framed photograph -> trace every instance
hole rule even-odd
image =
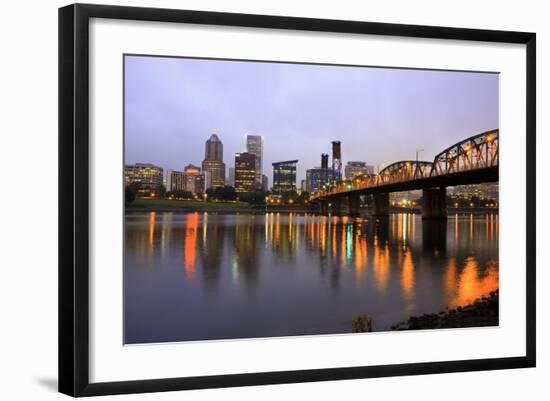
[[[535,362],[535,33],[256,15],[78,4],[59,9],[59,391],[74,396],[82,396],[533,367]]]

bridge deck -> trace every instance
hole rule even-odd
[[[312,201],[317,200],[334,198],[352,195],[366,195],[380,193],[386,193],[397,192],[430,188],[477,184],[492,182],[497,182],[499,178],[498,166],[475,169],[437,176],[433,176],[400,182],[386,183],[369,187],[361,187],[343,191],[337,191],[318,195],[311,198]]]

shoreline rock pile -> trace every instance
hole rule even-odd
[[[399,323],[391,327],[391,330],[414,330],[429,329],[452,328],[495,326],[499,325],[499,290],[492,291],[486,296],[476,299],[473,303],[463,307],[460,306],[453,309],[447,309],[438,313],[426,314],[419,316],[410,317],[407,321]]]

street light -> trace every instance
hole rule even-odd
[[[419,159],[418,158],[419,153],[424,151],[424,149],[416,149],[416,162],[417,164]]]

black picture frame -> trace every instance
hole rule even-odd
[[[535,291],[536,271],[535,251],[536,229],[535,177],[536,113],[536,37],[534,33],[424,26],[258,15],[98,5],[76,4],[59,8],[59,391],[72,396],[86,396],[271,384],[441,373],[534,367],[536,363],[536,295]],[[150,21],[329,32],[492,42],[524,44],[526,48],[526,183],[527,187],[526,200],[526,355],[514,357],[389,365],[287,371],[95,383],[89,382],[89,192],[89,80],[89,22],[91,18]]]

